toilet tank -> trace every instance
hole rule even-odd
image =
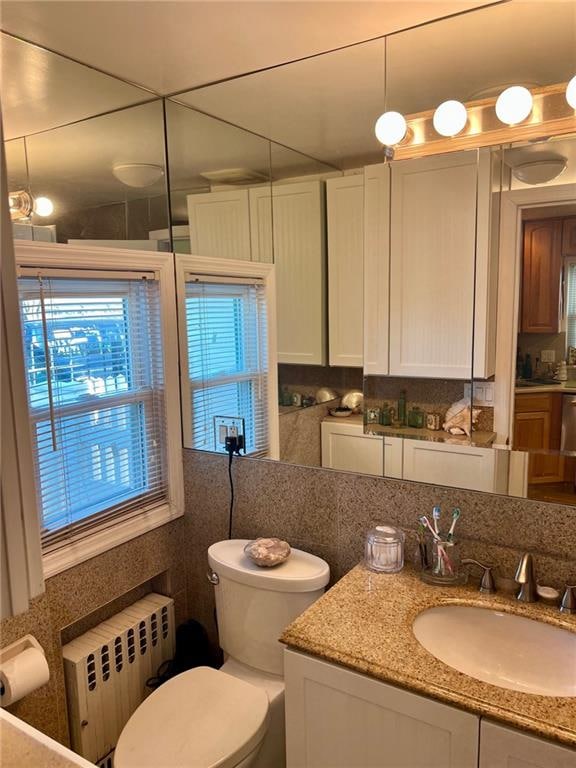
[[[278,641],[286,626],[322,595],[329,578],[329,566],[323,559],[297,549],[292,549],[290,556],[284,563],[271,568],[256,566],[244,553],[244,547],[250,541],[236,539],[213,544],[208,551],[209,565],[219,581],[215,586],[215,596],[220,646],[226,654],[244,664],[272,674],[283,675],[282,645]]]

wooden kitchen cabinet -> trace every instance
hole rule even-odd
[[[515,400],[514,449],[529,451],[560,450],[562,407],[562,396],[560,392],[533,394],[517,394]],[[564,457],[557,455],[549,455],[534,453],[529,457],[528,483],[547,483],[562,482],[564,478]]]
[[[524,222],[524,229],[522,266],[521,333],[558,333],[560,328],[561,308],[562,244],[563,221],[559,219],[540,220]]]

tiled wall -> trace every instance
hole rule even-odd
[[[233,527],[234,537],[253,538],[262,535],[277,535],[328,560],[334,581],[362,559],[364,534],[373,524],[388,520],[412,532],[417,515],[430,510],[435,502],[447,509],[459,505],[463,513],[459,526],[463,555],[499,564],[499,575],[512,576],[521,551],[533,551],[540,582],[559,586],[576,578],[576,508],[515,499],[307,467],[242,458],[235,461],[233,469],[236,493]],[[227,536],[229,497],[226,456],[184,450],[186,516],[48,580],[46,595],[34,601],[30,612],[2,623],[2,646],[31,631],[47,650],[52,676],[50,683],[14,706],[13,712],[62,742],[67,743],[67,721],[61,657],[61,632],[72,624],[85,630],[89,613],[94,624],[112,610],[121,607],[121,596],[132,589],[134,598],[161,573],[167,573],[161,585],[175,597],[179,621],[189,615],[202,621],[215,640],[213,589],[208,583],[206,551],[210,544]]]

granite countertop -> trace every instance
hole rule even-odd
[[[419,644],[412,632],[412,625],[416,616],[425,609],[442,604],[459,604],[491,608],[545,621],[576,633],[576,617],[562,614],[555,608],[538,603],[521,605],[508,596],[482,595],[475,586],[441,587],[424,584],[413,570],[406,568],[398,574],[377,574],[360,565],[351,571],[286,629],[280,640],[290,647],[413,691],[550,739],[576,747],[576,698],[535,695],[509,690],[479,681],[453,669],[434,657]]]
[[[23,768],[23,766],[39,768],[94,768],[93,764],[73,752],[9,713],[2,710],[0,717],[0,763],[3,768]]]
[[[576,382],[560,382],[556,384],[546,384],[534,386],[515,386],[515,394],[535,394],[553,392],[557,392],[570,394],[576,393]]]
[[[481,447],[490,447],[496,439],[496,432],[473,431],[470,438],[466,435],[453,435],[441,430],[430,430],[423,428],[383,426],[379,424],[366,424],[367,434],[378,436],[384,436],[399,437],[458,445]],[[363,414],[353,414],[347,417],[326,416],[322,421],[364,425]]]

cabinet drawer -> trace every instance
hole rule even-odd
[[[553,392],[555,393],[524,394],[516,395],[515,402],[515,407],[516,413],[521,413],[551,411],[556,403],[559,402],[562,394]]]

